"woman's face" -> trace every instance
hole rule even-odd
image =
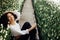
[[[14,20],[14,16],[10,13],[7,14],[7,15],[9,22],[15,21]]]

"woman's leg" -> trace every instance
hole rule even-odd
[[[30,40],[36,40],[36,29],[33,29],[33,30],[28,33],[30,34],[22,35],[20,38],[20,40],[28,40],[29,36],[30,38]],[[30,28],[31,27],[32,27],[30,23],[29,22],[25,22],[21,30],[25,30]]]
[[[28,22],[25,22],[21,30],[25,30],[30,28],[31,26],[32,25]],[[29,34],[25,34],[27,35],[22,35],[20,38],[20,40],[28,40],[29,36]]]
[[[32,25],[28,22],[25,22],[21,30],[25,30],[30,28],[31,26]]]
[[[29,34],[30,38],[30,40],[37,40],[36,37],[36,29],[32,29],[34,30],[31,30]]]

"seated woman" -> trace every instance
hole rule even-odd
[[[20,25],[16,22],[17,16],[12,12],[7,12],[5,13],[1,16],[1,23],[2,23],[4,27],[9,27],[11,31],[12,35],[13,37],[14,35],[15,40],[20,40],[20,36],[23,35],[29,34],[29,32],[33,30],[34,28],[35,30],[36,24],[34,24],[31,26],[29,22],[25,22],[21,31]],[[26,27],[26,28],[25,29],[25,27]],[[23,29],[24,29],[24,30],[23,31]],[[28,36],[27,35],[27,37],[28,37]],[[12,38],[12,40],[13,40],[13,39]],[[25,40],[25,39],[24,38],[24,40]]]

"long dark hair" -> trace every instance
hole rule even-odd
[[[14,16],[14,19],[17,19],[17,16],[12,12],[7,12],[3,14],[0,19],[0,24],[3,24],[3,28],[4,26],[6,29],[9,19],[8,21],[7,14],[10,13]]]

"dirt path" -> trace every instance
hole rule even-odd
[[[20,21],[20,23],[21,27],[24,23],[25,21],[26,23],[26,21],[31,23],[32,24],[36,22],[35,19],[34,12],[32,4],[32,1],[30,0],[25,0],[24,7],[23,5],[22,15]],[[37,37],[38,37],[38,36],[37,35]]]

